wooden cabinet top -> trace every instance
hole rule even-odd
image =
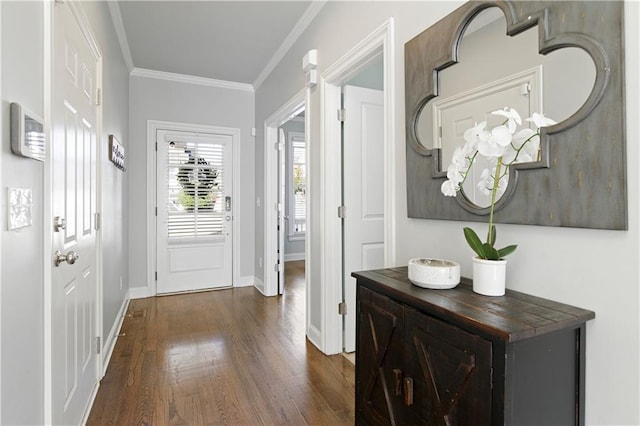
[[[455,323],[461,326],[510,342],[514,342],[560,330],[579,327],[588,320],[595,318],[595,312],[506,289],[505,296],[484,296],[473,292],[470,279],[462,278],[460,284],[453,289],[441,290],[424,289],[414,285],[408,280],[408,267],[386,269],[356,272],[351,275],[358,280],[358,283],[427,313]]]

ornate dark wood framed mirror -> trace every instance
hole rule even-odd
[[[541,129],[539,156],[536,161],[510,166],[507,190],[496,204],[495,222],[507,223],[609,229],[627,229],[623,20],[623,2],[541,1],[473,1],[465,4],[405,44],[405,84],[408,217],[486,222],[487,207],[463,192],[454,198],[442,196],[440,188],[446,177],[448,149],[439,140],[435,115],[430,108],[457,104],[461,98],[475,98],[470,93],[484,93],[497,82],[513,81],[511,89],[526,94],[528,109],[556,113],[558,124]],[[508,76],[488,74],[482,81],[473,79],[483,73],[475,64],[465,70],[461,65],[467,56],[461,57],[463,43],[473,46],[464,36],[483,27],[476,18],[486,15],[503,19],[504,38],[516,38],[528,33],[537,43],[532,61],[515,58],[512,53],[486,61],[503,63]],[[578,59],[552,64],[547,58],[571,50]],[[587,81],[585,88],[564,92],[577,77]],[[444,70],[457,68],[462,77],[458,81],[444,78]],[[452,95],[445,88],[446,83],[465,93]],[[486,42],[480,44],[488,53],[498,43]],[[528,77],[542,86],[536,96]],[[471,124],[471,115],[463,110],[460,114]],[[568,103],[568,112],[556,107],[561,103]],[[559,74],[551,80],[554,67]],[[487,108],[484,99],[481,108]],[[428,130],[423,132],[424,121]]]

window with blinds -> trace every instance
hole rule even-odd
[[[293,137],[290,142],[292,166],[291,173],[290,201],[290,215],[289,226],[291,235],[302,234],[306,233],[306,148],[304,138],[297,138]]]
[[[170,142],[167,157],[167,199],[168,239],[209,237],[223,234],[224,198],[224,146],[219,144],[200,142]]]

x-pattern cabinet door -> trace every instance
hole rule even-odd
[[[405,358],[406,373],[413,379],[413,406],[406,411],[405,421],[416,424],[441,425],[491,424],[492,418],[492,376],[491,372],[492,358],[492,343],[478,336],[409,308],[405,308],[406,346]]]
[[[359,288],[360,294],[359,298],[357,347],[367,352],[362,354],[360,349],[356,350],[356,366],[358,379],[356,383],[358,399],[356,403],[356,424],[394,425],[402,424],[401,418],[402,402],[402,361],[403,315],[403,307],[385,297],[381,296],[363,288]]]

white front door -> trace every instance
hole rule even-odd
[[[344,298],[346,305],[346,311],[344,327],[344,349],[346,353],[355,351],[356,281],[350,274],[355,271],[384,268],[384,112],[382,91],[346,85],[343,89],[345,114],[343,144],[343,204],[345,208],[344,231]]]
[[[233,135],[224,133],[194,133],[159,129],[156,135],[157,147],[157,294],[229,287],[233,286],[232,277],[232,154]]]
[[[97,234],[94,224],[94,214],[96,210],[96,180],[97,126],[96,87],[99,60],[93,53],[68,3],[56,2],[54,8],[53,96],[52,119],[52,211],[58,226],[54,227],[53,252],[59,251],[59,257],[52,268],[52,321],[51,328],[52,420],[54,424],[80,424],[98,382],[97,327],[97,246]]]

